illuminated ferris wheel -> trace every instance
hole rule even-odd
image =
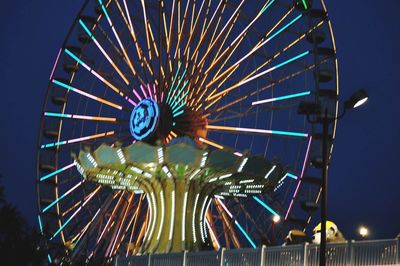
[[[323,0],[269,0],[265,1],[225,0],[145,0],[137,1],[115,0],[85,1],[59,52],[51,74],[44,106],[37,152],[37,170],[38,220],[41,232],[46,239],[49,262],[99,262],[117,255],[123,256],[225,248],[254,247],[279,243],[290,229],[305,229],[318,205],[321,182],[316,174],[321,166],[321,129],[308,123],[298,112],[299,101],[317,101],[324,104],[332,117],[337,116],[338,81],[336,52],[331,26]],[[331,139],[335,136],[336,124],[332,124]]]

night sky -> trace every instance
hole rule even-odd
[[[365,88],[371,97],[367,105],[354,112],[350,112],[340,121],[329,176],[329,201],[328,218],[335,221],[348,239],[357,239],[357,227],[362,224],[370,228],[371,238],[393,238],[400,233],[400,176],[399,172],[400,158],[400,124],[398,119],[400,90],[398,86],[400,74],[400,22],[398,18],[399,0],[375,1],[371,0],[326,0],[337,43],[341,91],[341,100],[347,99],[352,92],[360,88]],[[36,174],[36,149],[41,111],[49,75],[61,44],[83,1],[24,1],[6,1],[2,3],[0,30],[0,40],[1,120],[0,140],[2,139],[0,168],[8,199],[17,206],[30,223],[36,223],[37,212],[35,182]]]

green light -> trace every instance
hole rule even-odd
[[[306,1],[307,0],[302,0],[303,5],[306,11],[308,8]]]

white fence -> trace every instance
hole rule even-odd
[[[315,266],[319,265],[319,245],[307,244],[302,245],[282,246],[264,247],[256,249],[240,249],[213,251],[191,252],[164,254],[154,254],[142,256],[124,257],[116,257],[114,260],[114,266],[130,266],[134,265],[143,266],[199,266],[203,265],[210,266],[247,266],[254,265],[267,266],[271,265],[276,266],[285,266],[289,265],[300,266]],[[390,239],[388,240],[350,241],[345,243],[335,244],[328,244],[326,254],[326,265],[332,266],[357,265],[400,265],[400,239]]]

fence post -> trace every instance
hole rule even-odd
[[[346,258],[347,256],[346,261],[346,265],[353,265],[353,259],[354,261],[353,255],[354,257],[354,252],[353,248],[354,250],[353,243],[354,245],[354,240],[351,240],[347,241],[347,247]]]
[[[262,245],[261,252],[261,266],[265,266],[266,264],[266,245]]]
[[[186,266],[187,264],[187,255],[188,251],[186,250],[184,251],[183,260],[183,266]]]
[[[227,249],[223,248],[221,250],[220,262],[220,266],[224,266],[224,264],[225,250]]]
[[[400,264],[400,234],[396,237],[397,241],[397,262],[395,263]]]
[[[151,266],[151,255],[149,252],[148,259],[148,266]]]
[[[303,265],[306,266],[307,266],[308,262],[308,247],[309,243],[307,242],[305,242],[303,248]]]
[[[114,257],[114,266],[117,266],[118,264],[118,258],[119,256],[118,255]]]

